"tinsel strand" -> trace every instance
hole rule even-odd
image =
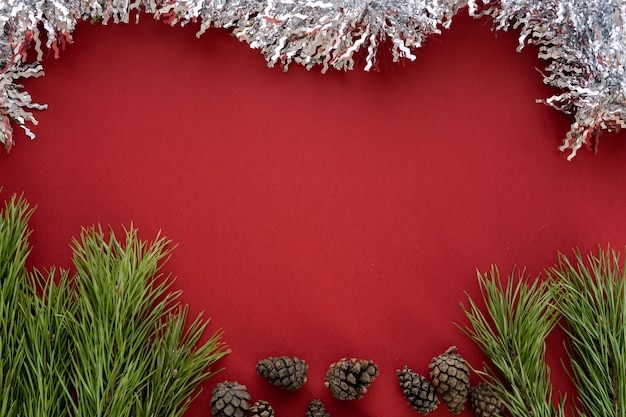
[[[201,23],[197,37],[211,27],[228,28],[240,40],[261,51],[270,67],[278,65],[286,72],[290,63],[295,62],[309,69],[321,64],[323,73],[330,68],[342,70],[353,70],[355,54],[361,50],[366,51],[365,70],[375,69],[377,50],[382,42],[390,39],[394,61],[416,59],[411,50],[419,47],[430,34],[439,34],[442,27],[448,27],[454,14],[465,4],[465,0],[397,0],[379,1],[357,0],[232,0],[9,0],[0,5],[0,88],[0,109],[3,119],[0,134],[0,140],[8,150],[14,144],[11,122],[15,122],[26,130],[29,136],[35,137],[25,126],[26,121],[36,125],[36,119],[23,108],[45,108],[32,103],[31,97],[15,81],[22,77],[43,75],[41,64],[26,65],[26,51],[33,43],[39,62],[43,57],[40,29],[45,33],[46,47],[58,56],[59,50],[72,41],[72,32],[79,21],[110,23],[128,23],[134,13],[137,20],[142,12],[171,25],[184,25],[192,21]]]
[[[211,27],[228,28],[236,38],[261,51],[270,67],[279,66],[286,72],[292,61],[309,69],[319,65],[323,73],[329,69],[350,70],[354,68],[356,53],[363,51],[365,71],[378,68],[377,53],[382,44],[391,45],[393,61],[415,60],[414,52],[430,36],[450,26],[453,16],[465,5],[473,16],[491,15],[496,30],[520,29],[519,50],[527,44],[538,44],[540,57],[547,61],[543,82],[561,89],[562,93],[539,101],[574,116],[575,120],[565,138],[560,150],[570,150],[570,160],[582,146],[596,147],[601,131],[617,131],[626,125],[626,66],[624,50],[626,46],[626,4],[621,0],[535,0],[415,0],[409,1],[331,0],[6,0],[0,6],[0,140],[8,150],[13,144],[12,123],[17,123],[32,139],[34,135],[25,125],[38,123],[29,109],[45,109],[45,105],[36,105],[18,82],[20,78],[41,76],[44,72],[39,62],[43,59],[42,38],[46,39],[46,48],[58,56],[60,49],[72,41],[72,32],[78,22],[126,23],[144,13],[171,25],[200,22],[199,37]],[[27,63],[27,50],[32,46],[38,62]]]
[[[496,30],[520,29],[518,51],[528,44],[539,46],[539,57],[547,61],[543,80],[546,84],[559,88],[562,93],[539,101],[568,114],[573,114],[575,119],[560,148],[563,151],[570,150],[568,159],[572,159],[582,146],[596,150],[601,131],[616,132],[626,126],[626,4],[623,0],[509,0],[494,1],[486,0],[468,0],[470,14],[476,16],[491,15]]]

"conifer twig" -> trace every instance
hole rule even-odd
[[[564,319],[563,328],[567,335],[567,347],[572,370],[572,377],[577,389],[580,407],[577,411],[578,415],[591,417],[626,416],[626,270],[618,252],[610,248],[606,250],[599,249],[597,256],[590,253],[585,260],[578,249],[574,251],[574,262],[570,261],[565,255],[560,254],[558,264],[549,270],[554,285],[557,304]]]
[[[187,308],[181,306],[178,300],[181,291],[169,291],[173,280],[159,272],[170,254],[170,241],[159,236],[151,243],[139,239],[135,228],[126,229],[125,242],[120,242],[111,230],[107,239],[102,229],[96,227],[83,230],[80,239],[74,241],[75,282],[77,293],[77,305],[73,326],[74,348],[73,357],[75,398],[73,405],[75,417],[124,417],[180,416],[188,406],[198,385],[215,373],[208,368],[230,351],[220,341],[221,331],[217,332],[201,346],[196,346],[208,323],[197,317],[186,330]]]
[[[22,380],[22,388],[21,415],[33,417],[63,417],[70,416],[70,396],[71,354],[72,348],[67,323],[72,318],[74,301],[73,292],[70,284],[68,271],[61,270],[57,277],[54,267],[45,275],[36,269],[30,274],[22,310],[24,317],[24,364]]]
[[[220,370],[210,369],[218,360],[230,352],[221,340],[222,332],[218,331],[201,343],[209,322],[200,315],[190,320],[187,306],[179,302],[181,291],[171,291],[173,280],[160,272],[171,251],[169,241],[159,236],[151,243],[139,239],[135,227],[125,231],[125,241],[119,241],[112,231],[107,237],[101,228],[86,229],[74,243],[74,265],[76,272],[70,277],[69,271],[52,269],[45,274],[36,269],[28,274],[26,260],[30,251],[28,222],[33,212],[24,198],[13,195],[0,212],[0,416],[5,417],[181,417],[196,397],[199,385]]]
[[[25,295],[26,260],[30,251],[28,240],[29,235],[28,222],[34,211],[22,196],[13,195],[5,204],[0,213],[0,415],[4,417],[12,417],[21,415],[21,406],[24,399],[21,387],[25,357],[25,337],[24,333],[25,319],[21,309],[27,299]]]
[[[550,370],[545,361],[545,340],[556,324],[557,316],[552,305],[551,293],[547,282],[537,279],[531,282],[523,270],[517,277],[514,270],[507,282],[502,281],[497,267],[492,267],[491,272],[483,274],[477,273],[484,307],[467,295],[469,306],[461,305],[471,325],[462,329],[479,347],[492,363],[493,367],[485,363],[484,370],[475,370],[492,388],[495,394],[513,417],[555,417],[564,415],[563,401],[556,408],[552,402],[552,387],[550,381]]]

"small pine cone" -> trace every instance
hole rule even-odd
[[[467,400],[470,386],[469,375],[469,368],[466,361],[459,355],[454,353],[456,347],[452,346],[445,353],[433,358],[429,365],[430,373],[430,377],[435,388],[450,412],[454,414],[459,414],[465,408],[465,404]]]
[[[320,399],[313,399],[309,404],[307,410],[306,417],[330,417],[329,413],[328,413]]]
[[[475,386],[470,389],[470,403],[475,416],[478,417],[488,417],[503,416],[503,406],[500,400],[496,397],[491,388],[488,384],[483,382]]]
[[[217,384],[212,393],[211,403],[211,409],[213,417],[243,417],[247,416],[250,406],[249,404],[250,396],[245,385],[242,385],[235,381],[226,381]]]
[[[257,373],[273,384],[284,388],[291,391],[301,388],[307,380],[307,372],[308,366],[305,361],[295,357],[282,356],[280,357],[270,357],[259,361],[256,366]]]
[[[397,370],[398,379],[405,398],[408,400],[408,404],[415,410],[425,415],[434,410],[438,407],[439,401],[434,386],[423,376],[411,371],[406,365],[402,370]]]
[[[329,388],[332,395],[336,398],[342,400],[348,400],[359,399],[363,397],[367,390],[378,374],[378,366],[372,361],[353,358],[348,360],[344,358],[330,366],[325,378],[325,386]]]
[[[274,417],[275,413],[273,408],[268,402],[263,400],[258,400],[250,409],[250,417]]]

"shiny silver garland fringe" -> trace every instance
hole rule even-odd
[[[448,27],[454,14],[465,4],[465,0],[394,0],[380,1],[358,0],[233,0],[76,0],[4,0],[0,5],[0,110],[3,123],[0,130],[0,140],[9,150],[13,144],[12,120],[21,126],[31,138],[35,135],[26,127],[25,122],[37,123],[33,115],[24,108],[43,108],[32,103],[29,94],[20,91],[15,80],[21,77],[42,75],[42,68],[40,64],[25,65],[27,47],[33,42],[38,62],[43,58],[40,30],[45,32],[46,46],[58,56],[60,46],[72,42],[71,34],[78,21],[125,23],[144,12],[171,25],[184,25],[191,21],[201,21],[198,37],[212,26],[230,29],[235,37],[263,53],[269,66],[279,65],[286,71],[292,61],[309,68],[320,64],[324,73],[329,67],[347,71],[353,68],[355,52],[366,49],[365,70],[375,69],[377,49],[382,42],[391,42],[394,61],[416,59],[411,50],[418,48],[429,35],[440,33],[441,27]]]
[[[27,51],[33,46],[37,61],[43,60],[42,37],[46,48],[58,56],[60,48],[72,42],[72,33],[78,21],[125,23],[145,12],[171,25],[200,21],[199,36],[211,27],[227,28],[240,40],[261,51],[270,67],[279,65],[285,72],[292,61],[309,69],[319,65],[323,73],[330,69],[353,70],[355,54],[362,50],[366,71],[377,68],[377,51],[383,44],[390,45],[394,61],[415,59],[414,51],[430,36],[449,26],[454,15],[465,5],[473,16],[492,15],[497,30],[509,30],[521,26],[520,49],[527,43],[539,44],[541,57],[549,62],[543,82],[559,87],[564,93],[542,101],[576,117],[561,149],[571,149],[570,159],[582,145],[591,146],[603,130],[616,131],[624,125],[625,99],[624,54],[625,0],[538,0],[530,1],[450,0],[238,0],[3,0],[0,5],[0,140],[8,150],[14,145],[12,123],[19,125],[30,138],[35,136],[25,124],[38,122],[29,109],[45,109],[45,105],[36,105],[18,82],[19,78],[41,76],[43,72],[41,64],[27,62]]]
[[[568,159],[572,159],[583,146],[596,151],[602,131],[617,132],[626,125],[626,2],[622,0],[503,0],[499,1],[485,0],[468,0],[469,13],[476,17],[487,15],[492,16],[496,30],[520,29],[518,51],[528,44],[539,46],[539,57],[548,62],[543,79],[546,84],[559,88],[563,93],[539,101],[574,116],[574,120],[559,150],[570,151]]]

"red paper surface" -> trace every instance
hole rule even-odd
[[[304,416],[309,400],[320,397],[333,417],[413,416],[400,391],[394,372],[405,364],[426,376],[429,360],[452,345],[476,367],[483,358],[475,346],[453,323],[465,323],[461,307],[465,290],[477,298],[476,272],[497,264],[506,276],[516,264],[535,276],[556,261],[557,252],[579,247],[585,252],[609,244],[621,249],[626,243],[624,176],[624,134],[604,135],[598,156],[582,150],[571,163],[557,148],[573,119],[535,101],[557,92],[543,85],[534,47],[517,52],[517,33],[493,35],[490,22],[459,15],[445,34],[432,38],[417,52],[418,60],[401,67],[384,55],[379,73],[331,72],[325,75],[292,65],[288,74],[266,67],[263,57],[222,30],[211,30],[196,40],[196,26],[172,28],[145,16],[138,25],[77,26],[74,43],[61,53],[61,59],[45,59],[46,77],[25,82],[35,101],[49,104],[49,109],[38,113],[37,139],[31,142],[19,133],[11,155],[0,154],[2,198],[21,191],[37,209],[33,219],[31,267],[70,266],[70,243],[84,225],[110,225],[119,232],[133,222],[145,239],[153,239],[159,230],[179,246],[165,269],[178,277],[176,284],[194,314],[203,311],[212,318],[211,332],[221,327],[232,354],[219,364],[227,369],[209,381],[187,415],[194,417],[209,415],[209,395],[216,382],[228,379],[247,385],[254,400],[268,399],[279,416]],[[363,400],[342,403],[332,398],[322,382],[329,364],[345,356],[375,360],[381,373]],[[308,383],[293,394],[271,386],[254,372],[257,360],[272,355],[297,355],[310,363]],[[547,349],[557,390],[572,389],[561,369],[562,341],[556,335]],[[448,415],[443,406],[431,416]]]

